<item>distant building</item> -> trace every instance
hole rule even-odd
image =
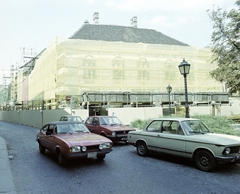
[[[139,28],[137,26],[137,16],[131,19],[131,26],[103,25],[99,23],[99,13],[94,13],[93,17],[94,24],[85,21],[81,28],[77,31],[68,39],[63,39],[57,38],[43,51],[36,57],[20,68],[17,77],[17,102],[22,102],[31,107],[30,101],[40,103],[44,100],[46,105],[57,106],[66,103],[71,99],[80,104],[85,104],[91,102],[95,102],[100,106],[108,103],[122,105],[131,103],[131,98],[125,98],[127,94],[136,93],[149,94],[166,93],[166,88],[169,84],[173,87],[173,92],[179,93],[180,99],[184,90],[184,81],[182,76],[179,72],[178,66],[184,58],[191,64],[190,74],[187,76],[188,88],[189,93],[220,93],[225,92],[221,84],[217,82],[210,76],[209,72],[217,67],[211,63],[212,58],[212,54],[209,48],[198,48],[190,46],[155,30]],[[113,94],[120,94],[122,100],[116,100],[117,97],[111,98]],[[154,101],[163,101],[160,96],[158,99],[151,97],[151,104]],[[145,99],[146,103],[150,103],[150,99]],[[90,99],[89,93],[93,94]],[[178,97],[174,99],[178,102]]]

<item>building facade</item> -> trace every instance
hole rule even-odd
[[[200,48],[193,47],[162,34],[154,30],[137,28],[136,17],[132,20],[132,26],[128,27],[109,25],[102,25],[98,24],[98,17],[94,16],[94,24],[84,23],[82,27],[68,39],[57,38],[44,50],[35,58],[20,68],[18,72],[16,81],[17,85],[16,89],[17,93],[15,101],[30,108],[36,103],[41,107],[43,102],[46,106],[53,108],[69,103],[83,104],[91,102],[95,102],[101,105],[107,104],[111,101],[108,94],[120,93],[123,98],[122,101],[115,101],[115,104],[130,104],[130,98],[124,99],[124,95],[128,94],[145,93],[155,94],[166,93],[166,88],[169,84],[173,87],[172,92],[182,96],[184,92],[184,81],[182,76],[179,71],[178,66],[184,58],[191,66],[190,72],[187,78],[188,88],[189,94],[206,93],[221,93],[225,94],[225,88],[210,76],[209,72],[217,67],[212,61],[212,54],[209,48]],[[96,93],[95,98],[99,93],[102,97],[98,100],[94,100],[94,95],[89,99],[88,93]],[[172,94],[171,101],[176,101]],[[226,101],[225,95],[222,101]],[[163,101],[161,98],[157,101]],[[169,100],[164,98],[166,102]],[[147,102],[151,100],[144,100]]]

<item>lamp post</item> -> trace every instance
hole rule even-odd
[[[189,114],[188,96],[187,87],[187,78],[186,80],[187,74],[189,74],[190,69],[190,65],[183,57],[183,60],[178,67],[179,67],[179,69],[180,73],[184,76],[184,80],[185,92],[185,109],[186,113],[185,117],[188,118],[190,117]]]
[[[169,84],[166,88],[169,95],[169,115],[171,115],[171,106],[170,97],[170,93],[172,92],[172,88]]]

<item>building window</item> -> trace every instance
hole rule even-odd
[[[178,73],[176,70],[177,66],[176,68],[176,65],[172,59],[168,59],[164,64],[165,76],[165,80],[169,82],[170,84],[171,80],[173,83],[173,81],[178,75],[177,76],[176,72]]]
[[[96,64],[94,59],[92,58],[94,57],[88,56],[84,59],[83,64],[83,77],[86,78],[95,78],[96,76],[96,70],[95,68]]]
[[[120,57],[116,57],[112,62],[113,74],[113,78],[116,80],[124,79],[125,75],[124,74],[124,63]]]
[[[141,80],[148,80],[149,78],[149,70],[148,72],[149,64],[148,65],[147,61],[145,58],[141,58],[138,62],[137,67],[138,65],[138,79]]]

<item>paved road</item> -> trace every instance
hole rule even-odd
[[[9,154],[11,158],[10,163],[17,193],[22,194],[63,194],[67,193],[76,194],[82,193],[89,194],[153,194],[176,194],[219,194],[240,194],[240,165],[221,165],[214,173],[208,173],[197,170],[191,161],[186,160],[169,156],[153,155],[149,157],[142,157],[138,156],[133,146],[122,144],[115,145],[113,152],[107,155],[104,162],[93,159],[77,161],[73,161],[66,167],[61,167],[57,164],[55,156],[48,152],[44,155],[40,154],[38,150],[38,146],[35,140],[35,135],[38,129],[26,126],[9,123],[0,122],[0,136],[6,140]]]

